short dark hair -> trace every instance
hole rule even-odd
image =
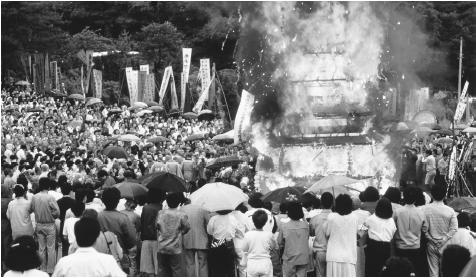
[[[466,212],[462,212],[457,215],[457,217],[458,227],[463,228],[470,227],[471,225],[471,219],[470,215]]]
[[[99,235],[100,231],[100,226],[98,220],[93,218],[87,217],[83,217],[75,223],[74,228],[74,232],[76,239],[77,245],[80,247],[89,247],[93,245]]]
[[[273,206],[271,202],[267,201],[268,202],[263,202],[263,208],[268,209],[266,210],[272,211]]]
[[[363,200],[361,199],[362,202],[373,202],[378,201],[380,197],[377,188],[376,188],[372,186],[369,186],[364,190],[363,195]]]
[[[266,223],[268,219],[268,216],[266,212],[262,210],[259,209],[255,211],[252,216],[252,220],[254,224],[257,229],[262,229]]]
[[[164,201],[166,194],[166,192],[160,189],[156,188],[150,188],[147,194],[148,200],[151,203],[160,203],[160,204]]]
[[[415,186],[407,186],[403,191],[403,199],[404,203],[410,205],[415,203],[418,197],[419,192]]]
[[[23,235],[15,239],[10,247],[8,254],[7,254],[5,263],[8,268],[12,270],[21,272],[33,269],[35,269],[41,265],[41,259],[37,251],[37,245],[35,241],[32,236]]]
[[[89,218],[96,219],[97,221],[98,217],[98,212],[96,210],[92,209],[85,209],[83,213],[82,218]]]
[[[99,177],[97,178],[101,178],[107,176],[108,176],[108,175],[107,171],[106,171],[102,169],[103,170],[99,170],[97,176]]]
[[[334,199],[333,195],[329,192],[324,192],[321,196],[321,204],[324,209],[331,209],[333,205],[334,201]]]
[[[284,202],[279,205],[279,209],[280,213],[284,214],[287,213],[287,202]]]
[[[13,189],[13,193],[15,194],[15,197],[19,197],[24,196],[24,195],[26,191],[25,187],[21,184],[16,184],[18,185],[15,185]]]
[[[393,213],[392,206],[390,200],[384,197],[379,200],[376,205],[375,212],[376,216],[383,219],[388,219],[392,217]]]
[[[335,200],[335,210],[338,214],[343,215],[347,215],[351,213],[352,212],[353,204],[351,197],[347,194],[339,194]]]
[[[102,200],[106,208],[106,210],[112,210],[116,209],[117,206],[121,197],[120,191],[115,187],[109,187],[111,188],[106,188],[103,193],[102,196],[101,200]]]
[[[28,185],[28,182],[29,184],[27,177],[26,179],[25,173],[24,175],[23,173],[19,175],[17,179],[17,183],[23,185],[26,189]]]
[[[71,210],[74,214],[77,217],[81,217],[85,209],[85,204],[83,202],[75,201],[71,209]]]
[[[177,208],[183,200],[183,194],[181,193],[179,194],[175,193],[171,193],[166,196],[167,206],[168,204],[169,208]],[[181,194],[182,196],[179,195]]]
[[[44,177],[39,179],[39,190],[41,191],[45,190],[49,190],[50,189],[50,185],[51,181],[49,178]]]
[[[417,197],[415,201],[415,206],[422,206],[426,204],[426,201],[425,196],[423,190],[419,187],[415,187],[415,192],[416,190]]]
[[[440,184],[436,184],[431,187],[431,194],[434,200],[438,201],[442,201],[445,197],[447,192],[446,193],[446,188],[444,185]]]
[[[320,206],[320,200],[314,195],[310,193],[306,193],[301,196],[302,204],[302,206],[306,208],[311,207],[315,209],[318,209]]]
[[[293,201],[291,202],[289,202],[287,206],[287,216],[293,220],[297,220],[296,221],[301,219],[305,216],[304,215],[301,204],[299,202]]]
[[[387,260],[383,269],[380,274],[381,277],[411,277],[414,272],[414,267],[412,263],[405,257],[399,257],[393,256],[388,259]]]
[[[260,197],[255,196],[251,196],[253,197],[249,199],[248,202],[249,205],[254,208],[263,208],[263,202]]]
[[[441,265],[441,271],[444,277],[458,277],[461,272],[466,265],[471,259],[471,255],[470,251],[466,248],[459,245],[448,245],[444,250],[442,254]]]
[[[72,189],[71,185],[68,183],[64,183],[63,185],[62,183],[60,190],[61,188],[61,192],[64,196],[65,195],[71,194],[70,193]]]
[[[395,187],[389,187],[386,191],[384,195],[390,202],[399,204],[401,200],[401,193],[399,189]]]

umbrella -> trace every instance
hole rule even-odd
[[[453,140],[452,138],[444,137],[443,138],[439,138],[435,140],[436,143],[441,144],[450,144],[454,141]]]
[[[183,114],[182,117],[186,119],[195,119],[199,116],[196,113],[192,112],[187,112]]]
[[[142,110],[136,113],[136,116],[142,117],[143,116],[146,114],[150,114],[154,112],[148,109],[144,109],[146,110]]]
[[[214,136],[212,139],[215,141],[233,141],[234,139],[234,130],[231,130],[227,132],[219,135]]]
[[[6,107],[5,109],[2,109],[6,112],[12,111],[16,110],[16,108],[11,106]]]
[[[451,200],[448,204],[448,206],[452,207],[455,211],[460,211],[462,210],[476,208],[476,198],[472,197],[459,197]]]
[[[72,94],[68,96],[69,99],[82,100],[86,99],[85,98],[83,95],[79,94]]]
[[[243,162],[243,160],[236,156],[226,156],[224,157],[220,157],[215,159],[209,163],[207,163],[206,168],[213,169],[219,169],[223,167],[234,166],[232,165],[237,165]]]
[[[82,126],[83,122],[79,120],[74,120],[70,122],[69,121],[68,126],[70,126],[75,129],[75,128],[80,127]]]
[[[433,132],[436,134],[449,135],[449,136],[453,135],[453,132],[451,130],[445,129],[440,129],[440,130]]]
[[[147,108],[148,106],[146,103],[142,102],[135,102],[132,106],[132,107],[137,108]]]
[[[110,114],[118,113],[122,113],[123,111],[119,108],[114,108],[108,111]]]
[[[404,122],[400,122],[396,124],[392,127],[392,129],[390,130],[400,132],[406,131],[409,131],[410,129],[406,123]]]
[[[468,126],[464,124],[457,124],[456,126],[455,124],[455,129],[466,129]]]
[[[154,146],[154,144],[150,142],[149,142],[142,146],[144,149],[147,149]]]
[[[127,181],[125,181],[114,185],[114,186],[120,190],[122,199],[123,198],[128,198],[136,200],[141,197],[147,195],[148,189],[144,186],[138,183],[131,182]]]
[[[86,106],[90,106],[95,104],[102,103],[102,100],[98,98],[91,98],[86,102]]]
[[[112,159],[113,158],[128,158],[128,154],[127,153],[123,148],[116,146],[109,146],[103,150],[103,154]]]
[[[162,106],[157,105],[153,106],[152,106],[147,109],[155,113],[164,111],[164,108]]]
[[[146,182],[145,183],[145,179],[142,183],[144,185],[149,189],[155,188],[160,189],[166,192],[185,192],[187,189],[187,185],[186,181],[181,178],[177,176],[167,172],[168,173],[161,173]]]
[[[202,206],[206,209],[210,211],[233,210],[240,204],[248,200],[248,196],[242,192],[240,188],[227,184],[223,183],[209,183],[200,188],[190,195],[191,203]]]
[[[214,115],[212,111],[208,109],[207,109],[200,111],[198,114],[198,119],[201,120],[210,120],[214,118]]]
[[[158,105],[160,104],[154,101],[150,101],[145,103],[149,106],[148,107],[156,106],[160,106]]]
[[[133,134],[123,134],[125,135],[121,135],[117,137],[117,140],[120,141],[124,141],[129,142],[138,141],[142,140],[140,138]]]
[[[193,134],[189,136],[187,136],[187,138],[183,141],[190,141],[201,140],[205,139],[205,134],[201,133],[197,134]]]
[[[435,124],[437,123],[437,119],[434,113],[430,111],[424,110],[426,111],[421,111],[416,114],[413,118],[413,121],[420,125],[425,124]]]
[[[31,84],[29,82],[24,80],[19,80],[21,81],[18,81],[14,84],[16,85],[23,86],[27,86]]]
[[[44,109],[40,108],[36,107],[38,108],[31,108],[26,111],[28,112],[43,112],[43,110]]]
[[[143,176],[138,179],[141,184],[144,185],[148,183],[153,179],[158,176],[166,173],[167,172],[160,171],[159,172],[155,172],[147,174]]]
[[[297,186],[290,187],[288,186],[289,187],[280,188],[267,193],[267,194],[262,197],[263,202],[272,202],[283,203],[287,201],[291,201],[294,200],[298,201],[301,197],[305,190],[305,188]]]
[[[476,127],[468,127],[464,129],[463,132],[468,133],[476,133]]]
[[[307,189],[305,193],[311,192],[317,194],[321,193],[326,192],[326,191],[331,192],[331,190],[334,196],[336,191],[342,189],[341,187],[359,182],[359,180],[354,179],[344,176],[334,175],[330,175],[321,179],[315,183],[308,189]]]
[[[156,143],[170,141],[168,138],[161,136],[156,136],[158,137],[149,138],[146,140],[147,142]]]
[[[429,135],[429,134],[433,132],[434,131],[430,128],[425,126],[420,126],[418,127],[411,132],[416,135],[418,137],[425,137]]]

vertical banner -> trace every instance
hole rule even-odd
[[[51,85],[52,89],[58,89],[57,82],[57,62],[55,61],[51,62],[50,63],[50,71]]]
[[[183,48],[183,68],[182,72],[184,73],[185,83],[188,83],[190,67],[191,63],[192,48]]]
[[[237,112],[235,119],[234,128],[234,143],[237,144],[242,140],[244,131],[250,126],[251,122],[251,112],[253,108],[254,100],[254,96],[245,90],[242,91],[241,100]]]
[[[448,177],[451,182],[453,180],[455,176],[456,166],[456,156],[457,150],[455,145],[451,153],[450,159],[450,163],[448,173]]]
[[[142,71],[142,70],[138,72],[138,101],[144,102],[143,101],[145,91],[145,87],[147,79],[148,74],[146,71]]]
[[[136,102],[138,101],[138,72],[137,70],[134,70],[130,71],[131,88],[130,95],[130,103],[131,105]]]
[[[178,101],[177,97],[176,88],[173,71],[171,67],[171,102],[171,108],[169,109],[178,109]]]
[[[140,66],[139,70],[142,71],[146,72],[146,74],[149,74],[149,66],[148,64],[146,65],[140,65]]]
[[[34,63],[32,67],[33,73],[32,72],[33,85],[35,86],[33,86],[35,93],[38,93],[37,80],[37,69],[36,71],[37,65],[35,64]]]
[[[210,59],[200,59],[200,74],[201,84],[202,92],[204,88],[207,87],[210,82]],[[208,99],[208,95],[207,93],[205,100],[206,102]]]
[[[91,76],[92,68],[94,66],[93,59],[93,51],[89,50],[88,49],[85,53],[86,57],[86,62],[87,60],[86,67],[86,83],[85,83],[87,87],[86,88],[86,92],[90,91],[89,90],[90,80],[89,80]]]
[[[211,82],[207,82],[209,83],[205,86],[207,87],[202,87],[202,91],[200,96],[198,100],[193,109],[193,112],[198,113],[201,111],[204,103],[208,97],[208,94],[210,87]],[[211,78],[214,78],[214,74],[213,77]]]
[[[459,122],[461,119],[465,111],[467,104],[466,95],[467,97],[467,90],[470,82],[466,81],[460,96],[459,99],[459,100],[454,116],[454,120],[455,122]]]
[[[181,81],[180,86],[181,90],[181,94],[180,103],[181,101],[180,107],[180,109],[183,113],[184,111],[185,102],[186,96],[186,84],[185,77],[184,79],[185,74],[183,71],[181,74]]]
[[[165,68],[161,85],[159,92],[159,103],[161,106],[165,95],[166,89],[169,82],[170,77],[172,70],[172,69],[170,66]]]
[[[94,69],[93,70],[94,89],[94,97],[102,99],[102,71]]]
[[[142,101],[144,102],[155,101],[155,78],[154,74],[147,74],[146,79],[146,81],[144,87],[144,93]]]
[[[58,90],[60,89],[60,83],[61,75],[61,71],[60,67],[57,66],[57,63],[56,65],[56,70],[55,75],[56,75],[55,79],[56,81],[56,85],[55,85]]]
[[[126,67],[125,70],[126,78],[127,88],[128,94],[130,98],[130,103],[132,106],[132,89],[132,76],[131,74],[133,69],[131,68],[133,67]]]

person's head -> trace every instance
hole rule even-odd
[[[23,188],[28,188],[28,182],[29,184],[27,177],[26,179],[25,173],[24,175],[23,173],[19,175],[17,179],[17,183],[22,185],[25,187]]]
[[[178,194],[176,193],[172,193],[167,195],[166,199],[168,207],[173,209],[178,207],[181,203],[183,200],[183,195],[182,193]]]
[[[268,201],[269,202],[263,202],[263,208],[267,209],[268,211],[272,211],[272,207],[273,207],[272,203]]]
[[[120,192],[117,188],[113,187],[109,187],[111,188],[106,188],[103,193],[101,199],[104,204],[106,208],[106,210],[115,210],[118,204],[121,197]]]
[[[39,189],[40,191],[49,190],[50,188],[51,180],[45,177],[39,179]]]
[[[88,209],[84,210],[84,211],[82,215],[82,218],[89,218],[96,219],[97,221],[98,216],[98,212],[96,210],[92,209]]]
[[[290,219],[298,221],[304,217],[304,215],[301,204],[300,203],[295,201],[292,201],[287,204],[287,214]]]
[[[408,205],[415,204],[416,201],[418,197],[418,191],[416,187],[414,186],[407,186],[403,191],[403,199],[404,203]]]
[[[444,250],[442,254],[441,265],[441,271],[444,277],[457,277],[469,261],[471,257],[470,251],[465,247],[458,245],[448,245]]]
[[[353,205],[352,200],[350,196],[346,194],[340,194],[335,200],[335,212],[336,212],[341,215],[347,215],[351,213]]]
[[[320,206],[320,200],[314,195],[310,193],[305,193],[307,194],[303,194],[301,198],[302,200],[302,205],[307,211],[311,211],[313,209],[318,209]]]
[[[432,150],[428,149],[430,150],[426,150],[425,153],[425,157],[427,157],[431,155],[432,155],[433,151],[432,153]]]
[[[333,195],[329,192],[324,192],[321,196],[321,205],[323,209],[331,209],[333,205],[334,201],[334,199]]]
[[[24,197],[27,191],[26,191],[25,187],[21,184],[16,184],[13,189],[13,193],[14,193],[16,198],[23,197]]]
[[[82,202],[75,201],[71,209],[71,210],[73,213],[77,218],[81,217],[85,209],[85,204]]]
[[[98,220],[90,217],[83,217],[75,223],[74,228],[74,232],[76,239],[77,245],[80,247],[89,247],[93,245],[96,241],[96,240],[99,235],[100,231],[100,226]]]
[[[422,206],[426,204],[426,200],[425,195],[423,191],[420,187],[415,187],[415,191],[417,195],[417,197],[415,202],[415,206],[420,207],[418,206]]]
[[[281,203],[279,206],[279,210],[281,214],[287,214],[287,203],[285,202]]]
[[[385,193],[384,196],[385,197],[392,203],[394,203],[399,204],[401,200],[401,193],[399,189],[395,187],[389,187]]]
[[[446,193],[446,188],[444,185],[440,184],[436,184],[431,187],[431,194],[432,196],[435,201],[441,201],[445,198],[447,191]]]
[[[409,277],[414,276],[414,267],[412,263],[406,258],[404,257],[400,257],[392,256],[386,261],[384,266],[380,274],[381,277]]]
[[[108,175],[107,171],[106,171],[102,169],[100,170],[99,170],[97,175],[99,179],[103,181],[104,180],[108,177]]]
[[[268,219],[268,216],[266,212],[262,210],[257,210],[253,213],[252,218],[252,220],[255,226],[258,230],[262,229],[266,223]]]
[[[470,228],[471,226],[471,219],[470,215],[466,212],[460,212],[457,217],[458,227],[461,228]]]
[[[133,199],[127,199],[125,204],[125,208],[128,210],[129,210],[133,211],[137,206],[136,200],[135,202]]]
[[[15,239],[10,247],[9,251],[6,258],[5,263],[8,269],[21,272],[29,270],[38,268],[41,264],[41,259],[37,251],[38,248],[36,243],[32,236],[21,236]]]
[[[263,208],[263,200],[262,202],[261,197],[256,196],[252,196],[248,201],[248,203],[251,207],[256,208]]]
[[[377,188],[376,188],[372,186],[369,186],[364,190],[363,195],[363,200],[361,199],[362,202],[374,202],[378,201],[380,197]]]
[[[156,188],[150,188],[147,194],[148,200],[150,203],[154,203],[161,204],[165,198],[166,194],[164,191]]]
[[[391,202],[386,198],[382,198],[378,201],[375,209],[375,213],[377,217],[384,219],[388,219],[392,217],[393,213]]]

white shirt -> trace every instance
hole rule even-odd
[[[393,238],[396,231],[396,226],[393,218],[385,219],[380,218],[373,214],[368,217],[365,221],[363,225],[368,228],[368,234],[370,239],[377,241],[390,242]]]
[[[30,269],[32,270],[27,270],[22,272],[18,271],[13,271],[11,270],[6,272],[3,277],[49,277],[49,275],[45,272],[35,269]]]
[[[69,218],[65,219],[64,224],[63,231],[63,235],[67,237],[70,244],[74,243],[76,241],[74,231],[74,226],[77,221],[79,221],[79,218],[73,217],[74,218]]]
[[[63,197],[63,194],[60,193],[55,191],[50,190],[49,192],[48,190],[48,194],[54,197],[56,201],[57,201]]]
[[[271,250],[276,249],[277,245],[276,241],[274,240],[273,236],[270,232],[264,231],[259,231],[253,230],[255,231],[250,231],[246,233],[243,242],[243,251],[247,253],[247,257],[250,261],[250,259],[262,259],[266,258],[270,259],[271,258],[270,254]]]
[[[55,268],[53,275],[53,277],[78,277],[82,276],[93,277],[126,277],[126,275],[120,268],[113,256],[97,252],[93,247],[80,248],[74,253],[60,259]]]

